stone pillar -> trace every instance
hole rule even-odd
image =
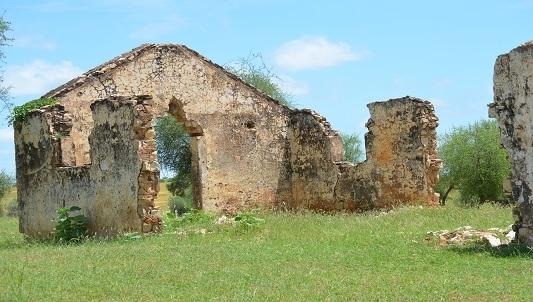
[[[489,116],[497,119],[501,134],[501,142],[508,152],[512,163],[512,179],[513,197],[518,203],[516,208],[513,212],[516,220],[513,228],[517,234],[517,240],[533,247],[533,198],[532,194],[533,184],[533,41],[530,41],[497,58],[494,69],[494,101],[489,106]]]
[[[154,114],[153,101],[150,96],[136,96],[134,128],[135,138],[138,142],[138,154],[142,164],[138,179],[139,188],[138,197],[138,214],[143,217],[143,209],[148,213],[155,206],[155,202],[159,190],[160,168],[157,159],[157,150],[154,126]]]

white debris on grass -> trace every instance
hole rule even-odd
[[[478,242],[480,241],[493,247],[496,247],[509,244],[516,237],[510,226],[506,229],[492,228],[486,230],[476,229],[470,226],[464,226],[451,231],[447,230],[433,231],[427,233],[427,239],[437,239],[439,245],[461,245],[474,242]]]

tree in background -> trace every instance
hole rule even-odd
[[[344,153],[344,160],[353,163],[358,163],[362,161],[364,156],[362,148],[362,143],[359,137],[356,133],[348,134],[342,133],[341,136],[342,136]]]
[[[18,205],[15,198],[15,200],[8,201],[5,205],[3,199],[14,185],[14,179],[8,174],[0,169],[0,217],[6,214],[14,216],[17,215],[17,211]]]
[[[7,192],[13,187],[14,183],[13,179],[10,175],[5,172],[0,170],[0,200],[4,197]]]
[[[440,140],[439,153],[443,163],[437,190],[441,195],[441,204],[444,205],[451,190],[457,188],[460,193],[460,200],[466,204],[473,204],[497,200],[503,197],[503,183],[510,173],[510,164],[505,150],[501,147],[499,130],[494,120],[483,120],[464,127],[454,128],[451,132],[444,135]]]
[[[191,164],[190,138],[183,126],[177,122],[173,116],[167,115],[157,120],[155,127],[158,156],[158,161],[163,169],[175,175],[167,181],[167,186],[170,192],[175,195],[183,195],[187,187],[190,186]]]
[[[8,21],[4,20],[3,16],[0,16],[0,63],[2,63],[5,57],[4,52],[2,49],[5,46],[9,45],[9,42],[13,40],[7,37],[7,33],[10,29],[10,24]],[[8,93],[9,91],[9,87],[5,87],[2,85],[4,80],[3,75],[3,70],[0,69],[0,113],[11,108],[12,104],[9,101],[9,97]]]

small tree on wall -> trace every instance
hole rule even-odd
[[[259,53],[252,53],[247,57],[238,59],[233,63],[226,66],[225,68],[245,82],[271,97],[288,106],[293,108],[293,104],[288,93],[283,90],[279,84],[280,78],[273,72],[271,68],[266,65],[261,54]]]

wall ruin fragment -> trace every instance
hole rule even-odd
[[[183,123],[191,137],[192,169],[194,198],[198,207],[211,211],[233,213],[250,208],[276,208],[355,211],[391,207],[398,204],[437,204],[437,197],[433,190],[440,162],[436,155],[435,131],[437,119],[429,102],[409,97],[370,104],[371,118],[367,124],[370,132],[366,135],[367,161],[356,165],[342,162],[342,142],[339,133],[333,130],[326,120],[311,110],[293,110],[268,97],[185,46],[147,44],[124,54],[49,92],[44,96],[56,98],[60,104],[32,112],[26,120],[15,125],[15,137],[19,199],[21,211],[20,231],[33,236],[45,236],[52,231],[55,212],[61,206],[77,205],[88,218],[93,232],[107,234],[139,229],[142,210],[152,207],[158,192],[159,176],[153,125],[156,119],[168,113]]]
[[[521,242],[533,246],[533,124],[533,41],[530,41],[497,58],[494,69],[494,101],[489,106],[489,116],[497,119],[500,130],[502,144],[507,149],[512,165],[512,187],[513,197],[518,203],[515,212],[515,223],[513,228],[517,234],[517,239]]]
[[[291,208],[299,208],[323,210],[344,210],[359,211],[380,208],[389,208],[401,204],[438,204],[438,196],[433,189],[436,183],[441,162],[436,155],[436,129],[438,120],[434,113],[434,109],[430,102],[410,97],[406,97],[383,102],[376,102],[368,104],[371,116],[366,125],[369,131],[365,136],[366,160],[356,165],[342,161],[342,142],[337,132],[331,129],[330,125],[316,113],[308,110],[295,111],[291,116],[288,136],[291,150]]]

